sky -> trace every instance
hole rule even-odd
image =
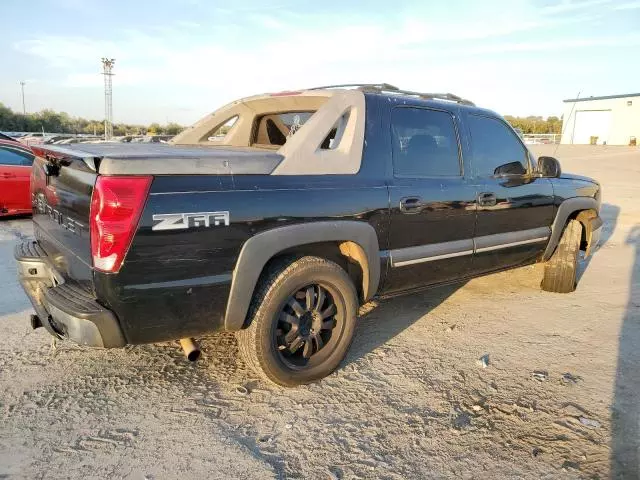
[[[0,0],[3,20],[0,36],[0,103],[21,111],[20,81],[25,81],[25,100],[28,113],[48,108],[87,118],[101,119],[105,116],[101,57],[115,58],[113,85],[113,121],[130,123],[175,122],[187,125],[234,99],[259,93],[341,83],[389,83],[408,90],[455,93],[504,115],[562,115],[562,99],[640,92],[640,0],[418,0],[414,1],[282,0],[153,0]]]

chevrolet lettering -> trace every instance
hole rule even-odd
[[[81,236],[82,231],[86,229],[86,225],[73,219],[68,216],[64,215],[61,211],[54,208],[46,202],[45,198],[41,195],[37,196],[34,196],[33,205],[33,210],[39,214],[46,215],[54,222],[64,229]]]

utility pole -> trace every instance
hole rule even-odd
[[[113,77],[112,69],[116,59],[111,59],[103,57],[102,60],[104,80],[105,110],[104,135],[105,140],[110,140],[113,135],[113,123],[112,100],[112,75]]]
[[[26,81],[20,81],[22,97],[23,115],[26,115],[25,98],[25,94],[24,89]]]

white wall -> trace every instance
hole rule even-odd
[[[588,143],[588,138],[585,142],[584,135],[577,135],[584,132],[579,125],[577,130],[575,122],[578,111],[611,111],[611,119],[608,130],[604,135],[608,137],[606,141],[608,145],[629,145],[630,137],[635,136],[637,140],[637,144],[640,145],[640,96],[597,100],[587,100],[575,102],[568,102],[564,104],[563,126],[561,143],[565,144],[578,143]],[[603,139],[599,137],[598,144],[602,143]],[[628,101],[632,102],[631,106],[626,105]],[[600,130],[607,130],[603,126]],[[588,113],[583,118],[589,117]]]

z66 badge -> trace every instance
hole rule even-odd
[[[164,214],[154,214],[152,218],[154,222],[158,222],[152,227],[152,231],[185,229],[202,227],[221,226],[219,225],[229,226],[230,222],[230,216],[229,211],[218,211],[216,212],[182,213]]]

